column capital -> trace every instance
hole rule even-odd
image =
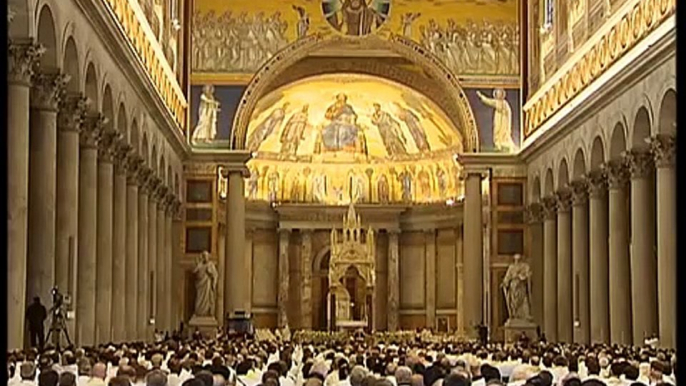
[[[601,197],[605,192],[607,188],[607,176],[604,170],[600,169],[589,172],[583,177],[586,181],[588,189],[588,193],[591,198],[597,198]]]
[[[85,148],[96,149],[98,145],[102,131],[107,123],[108,119],[102,114],[86,114],[82,122],[80,134],[80,145]]]
[[[166,213],[171,217],[173,217],[176,211],[175,205],[176,201],[177,201],[176,196],[171,189],[168,189],[165,196],[164,200],[166,205],[165,204]]]
[[[631,150],[623,153],[623,156],[628,166],[631,177],[631,179],[638,179],[646,177],[653,168],[653,159],[649,151],[641,150]]]
[[[121,139],[115,143],[114,150],[115,173],[119,174],[123,174],[127,173],[128,163],[128,158],[132,151],[132,148],[125,140]]]
[[[470,168],[468,169],[463,169],[459,171],[459,175],[458,176],[459,179],[464,181],[465,180],[469,177],[474,177],[479,176],[481,180],[485,179],[488,175],[487,171],[486,171],[482,169]]]
[[[658,168],[674,168],[676,161],[676,139],[675,135],[669,134],[658,134],[650,138],[649,141],[651,148],[651,152],[654,158],[654,162]]]
[[[127,174],[127,183],[130,185],[136,185],[139,183],[138,174],[143,162],[142,158],[140,156],[136,155],[131,151],[127,156],[125,162]]]
[[[155,202],[159,202],[159,200],[163,195],[163,191],[164,187],[161,179],[153,174],[150,180],[149,185],[149,198]]]
[[[149,194],[151,191],[152,173],[153,173],[151,169],[147,167],[142,163],[141,163],[138,170],[137,174],[140,191],[145,194]]]
[[[33,41],[21,42],[10,40],[8,43],[8,82],[11,84],[18,84],[27,86],[31,85],[32,76],[39,59],[45,51],[44,47],[38,44],[33,43]]]
[[[59,103],[59,109],[57,119],[57,126],[60,131],[69,132],[79,132],[82,124],[85,118],[86,112],[89,105],[89,99],[80,94],[66,93],[65,94]]]
[[[544,220],[556,220],[557,201],[555,196],[548,196],[541,199],[543,210]]]
[[[235,164],[230,164],[220,165],[221,170],[220,171],[223,178],[228,178],[230,174],[240,173],[243,178],[250,178],[250,171],[245,164]]]
[[[179,199],[175,199],[172,205],[173,213],[172,211],[172,216],[177,220],[181,220],[182,207],[182,203]]]
[[[607,177],[608,184],[610,189],[620,189],[624,187],[628,183],[629,177],[629,170],[626,164],[621,160],[612,160],[602,165],[602,169]]]
[[[289,234],[293,231],[291,229],[287,228],[278,228],[277,232],[278,232],[280,236],[285,237],[284,235],[291,235]]]
[[[524,213],[525,222],[528,224],[533,224],[540,223],[544,220],[545,216],[545,210],[543,204],[538,202],[534,202],[526,206]]]
[[[36,72],[32,76],[32,83],[30,103],[32,108],[57,112],[59,103],[65,90],[66,85],[70,79],[69,75],[58,73]]]
[[[588,194],[588,182],[583,178],[581,179],[572,181],[570,184],[572,196],[572,201],[574,206],[581,205],[587,202]]]
[[[100,162],[112,163],[116,152],[116,145],[122,135],[115,130],[109,128],[105,128],[101,133],[100,138],[98,144],[98,158]]]
[[[570,210],[572,203],[572,190],[569,188],[562,188],[555,193],[556,205],[557,212],[560,213],[568,212]]]

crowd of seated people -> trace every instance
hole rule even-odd
[[[68,348],[60,352],[47,346],[42,352],[35,349],[8,353],[8,386],[310,386],[663,386],[676,385],[676,351],[648,346],[641,347],[600,344],[590,345],[553,343],[525,340],[512,344],[466,341],[446,336],[375,334],[302,334],[285,338],[271,334],[269,338],[219,335],[211,339],[169,339],[152,343],[138,342],[102,345],[98,347]]]

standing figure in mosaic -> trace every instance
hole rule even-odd
[[[381,110],[381,106],[377,103],[374,103],[374,113],[372,116],[371,122],[377,127],[381,136],[385,147],[389,156],[401,155],[407,153],[405,146],[406,140],[401,130],[399,122],[388,113]]]
[[[278,130],[282,123],[286,114],[286,110],[290,103],[286,102],[282,106],[273,110],[268,117],[259,124],[250,135],[248,139],[247,146],[248,150],[253,152],[257,150],[263,141],[276,130]]]
[[[220,109],[220,104],[214,96],[214,85],[204,85],[202,94],[201,94],[198,113],[198,122],[193,132],[191,139],[192,143],[205,143],[213,141],[217,134],[217,115]]]
[[[493,122],[493,141],[495,149],[502,152],[510,152],[516,150],[516,146],[512,138],[512,113],[510,105],[506,98],[506,92],[501,88],[496,88],[493,92],[493,98],[490,98],[477,91],[477,95],[484,104],[494,109]]]

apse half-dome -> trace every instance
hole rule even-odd
[[[351,201],[367,203],[388,203],[399,202],[426,203],[444,201],[461,195],[461,187],[457,177],[459,165],[454,162],[454,155],[464,150],[464,131],[454,126],[444,112],[426,96],[400,83],[370,75],[339,73],[305,78],[276,89],[260,99],[252,115],[247,131],[246,146],[254,155],[248,165],[252,174],[246,184],[247,199],[277,202],[302,202],[336,204],[346,204]]]

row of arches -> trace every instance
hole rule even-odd
[[[71,12],[61,5],[54,4],[54,0],[10,0],[9,8],[16,16],[10,28],[10,37],[14,39],[32,38],[45,49],[39,60],[40,71],[49,72],[61,72],[70,78],[66,86],[66,92],[72,94],[80,94],[89,100],[88,113],[94,114],[99,113],[106,117],[110,125],[122,135],[134,151],[164,184],[177,194],[181,195],[181,180],[182,168],[179,160],[174,158],[168,145],[156,131],[151,119],[139,106],[132,92],[127,88],[128,82],[119,80],[120,74],[115,71],[108,71],[108,66],[113,66],[111,58],[107,52],[97,52],[105,46],[92,32],[81,30],[88,28],[89,23],[77,21],[77,11]]]
[[[652,103],[648,100],[638,108],[630,121],[622,114],[618,115],[610,130],[603,130],[595,135],[589,146],[579,144],[574,150],[572,159],[565,154],[560,154],[560,159],[546,164],[534,172],[533,181],[531,185],[531,202],[538,202],[544,197],[550,196],[556,191],[568,186],[570,182],[581,179],[585,174],[598,169],[607,162],[620,159],[625,152],[631,150],[647,150],[650,146],[648,141],[653,135],[663,134],[676,135],[676,89],[668,88],[662,95],[656,115],[652,109]]]

